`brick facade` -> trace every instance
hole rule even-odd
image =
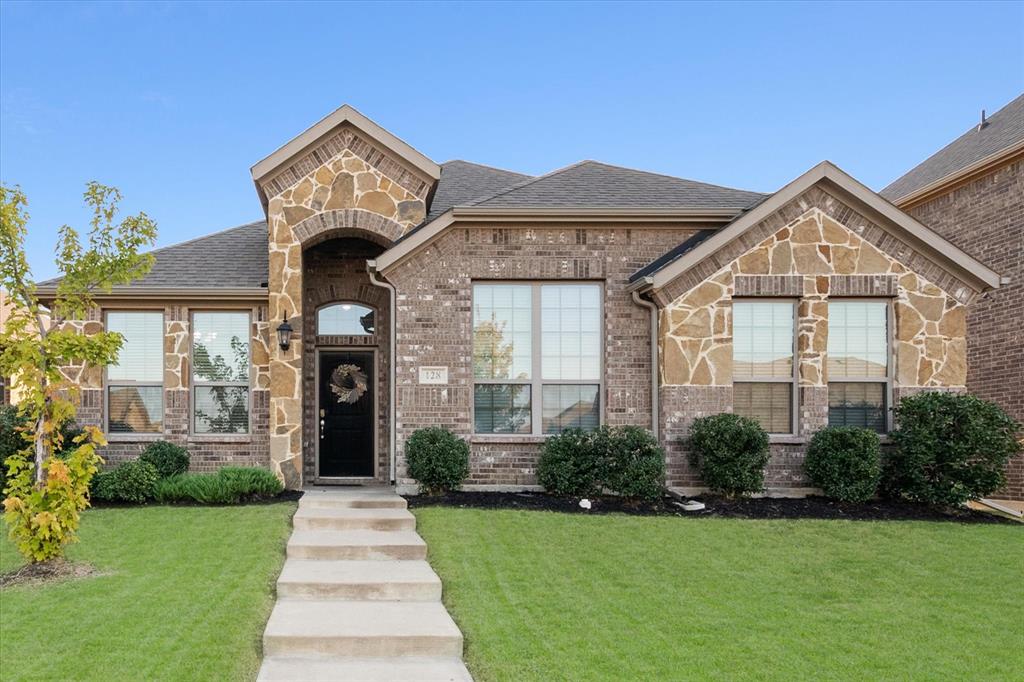
[[[1016,420],[1024,422],[1024,280],[1024,160],[1018,160],[924,202],[907,208],[907,212],[1002,275],[1010,277],[1010,283],[979,298],[968,308],[968,363],[967,386],[969,391],[982,398],[998,403]],[[1024,500],[1024,454],[1013,459],[1008,470],[1008,486],[998,495]]]
[[[535,468],[542,438],[534,436],[473,436],[472,305],[472,283],[483,281],[570,280],[600,282],[604,289],[605,388],[602,403],[605,424],[618,425],[633,424],[649,428],[652,423],[650,385],[650,311],[635,304],[625,287],[631,274],[691,235],[691,231],[665,228],[633,229],[578,225],[566,227],[524,226],[504,227],[481,226],[449,230],[427,246],[384,273],[397,289],[397,386],[398,484],[405,487],[414,483],[406,473],[401,444],[415,429],[440,424],[471,440],[470,486],[536,486]],[[418,385],[417,369],[423,365],[448,366],[448,385]]]

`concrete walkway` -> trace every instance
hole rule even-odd
[[[317,682],[321,681],[372,682],[473,682],[462,661],[463,636],[440,601],[441,581],[426,561],[426,545],[415,530],[415,518],[406,508],[406,501],[388,488],[336,488],[305,491],[293,520],[294,529],[287,548],[287,559],[277,584],[277,602],[267,624],[263,639],[264,657],[258,682]]]

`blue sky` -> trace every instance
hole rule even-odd
[[[0,180],[21,185],[30,199],[30,260],[38,279],[55,275],[51,254],[58,225],[86,223],[80,195],[90,178],[121,188],[127,211],[144,210],[158,220],[162,246],[262,217],[248,168],[342,103],[349,103],[436,161],[461,158],[536,175],[587,158],[747,189],[772,191],[827,157],[877,190],[975,124],[982,108],[994,111],[1024,90],[1024,3],[802,4],[502,4],[154,3],[70,4],[1,2],[0,7]]]

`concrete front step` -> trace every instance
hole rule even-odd
[[[456,658],[345,659],[270,657],[263,661],[257,682],[409,682],[474,682],[462,661]]]
[[[346,508],[389,508],[404,509],[408,506],[406,500],[390,490],[354,490],[339,489],[335,490],[307,490],[300,499],[299,507]]]
[[[441,581],[426,561],[364,560],[350,560],[344,561],[287,559],[277,583],[277,593],[280,598],[301,599],[329,599],[389,601],[439,601],[442,593]]]
[[[293,518],[293,527],[297,530],[313,530],[317,529],[334,530],[366,529],[379,530],[414,530],[416,523],[415,518],[407,509],[383,508],[343,508],[299,507]]]
[[[323,655],[367,658],[416,656],[425,657],[462,657],[463,635],[440,602],[404,602],[305,600],[278,599],[264,632],[264,655],[268,657]]]
[[[393,559],[408,560],[421,560],[426,558],[426,544],[414,530],[390,531],[368,530],[296,530],[292,533],[287,546],[287,557],[299,559],[353,560]]]

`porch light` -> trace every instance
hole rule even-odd
[[[282,318],[282,322],[276,329],[278,335],[279,345],[282,351],[288,350],[293,330],[292,326],[289,324],[286,313],[284,311]]]

